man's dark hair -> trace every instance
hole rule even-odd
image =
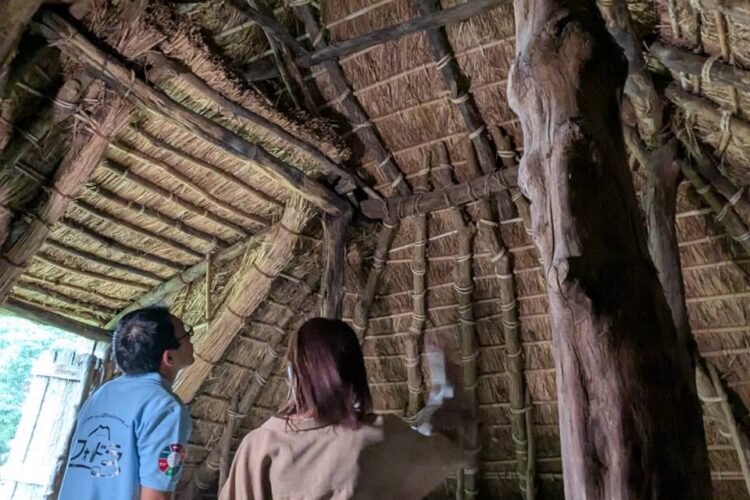
[[[151,307],[130,312],[120,320],[113,336],[113,349],[116,362],[122,372],[128,375],[137,375],[158,371],[164,351],[178,348],[180,344],[175,338],[174,328],[169,310],[164,307]]]

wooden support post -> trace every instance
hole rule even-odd
[[[507,134],[501,128],[496,125],[492,125],[489,130],[497,149],[497,153],[504,167],[509,170],[517,171],[518,165],[516,152],[513,148],[513,144]],[[510,190],[511,198],[522,221],[524,229],[529,236],[532,236],[530,207],[528,201],[518,187],[512,187]]]
[[[520,119],[524,138],[524,152],[519,177],[530,198],[534,237],[541,254],[547,286],[555,356],[565,492],[567,498],[710,498],[711,487],[700,406],[694,390],[694,381],[681,370],[679,343],[669,308],[649,256],[621,136],[618,96],[626,78],[626,62],[592,5],[577,3],[574,7],[559,0],[514,0],[518,52],[509,77],[509,103]]]
[[[374,300],[387,259],[388,253],[399,227],[398,221],[390,221],[384,220],[383,225],[379,232],[372,266],[368,274],[367,282],[358,302],[355,307],[354,316],[352,326],[361,343],[365,339],[370,309]]]
[[[15,315],[41,324],[48,325],[70,332],[91,340],[105,342],[111,342],[111,332],[93,325],[82,323],[66,317],[52,313],[46,310],[23,303],[13,298],[8,298],[6,302],[2,305],[2,309]]]
[[[61,49],[67,55],[84,66],[87,70],[130,99],[140,103],[150,111],[166,121],[191,132],[207,142],[258,168],[273,181],[308,200],[325,211],[334,215],[340,214],[347,202],[299,170],[288,165],[257,145],[249,143],[228,129],[177,103],[164,93],[147,85],[116,57],[105,54],[62,18],[50,12],[43,12],[41,22],[35,25],[36,30]]]
[[[463,183],[435,189],[428,193],[394,197],[383,200],[366,200],[361,203],[362,212],[368,217],[374,219],[398,219],[463,205],[488,198],[493,194],[509,190],[516,187],[518,168],[509,168],[493,172],[488,175],[477,177]]]
[[[41,248],[53,225],[62,218],[69,205],[81,187],[86,182],[103,155],[111,138],[121,130],[130,119],[132,108],[117,97],[113,97],[95,113],[88,130],[80,131],[58,168],[51,183],[47,199],[38,205],[34,219],[30,221],[20,220],[13,232],[21,236],[14,241],[6,240],[0,262],[0,302],[4,301],[18,276],[22,273],[32,256]]]
[[[468,81],[463,74],[455,57],[446,34],[442,27],[426,30],[433,58],[437,61],[437,68],[443,80],[444,85],[450,92],[450,102],[457,106],[462,116],[469,133],[469,138],[474,144],[481,168],[483,174],[490,174],[496,167],[496,157],[493,152],[485,124],[473,98]],[[513,204],[509,193],[498,193],[498,200],[501,218],[506,220],[514,217]],[[439,2],[435,0],[416,0],[422,16],[439,11]]]
[[[319,273],[313,273],[304,281],[305,285],[292,301],[289,307],[275,328],[276,332],[268,343],[263,358],[247,388],[238,402],[236,411],[227,413],[227,420],[217,445],[212,447],[207,457],[198,467],[193,476],[193,480],[188,487],[190,494],[198,493],[194,490],[207,490],[217,478],[222,462],[231,463],[231,445],[235,434],[241,422],[252,408],[265,387],[281,354],[286,336],[286,328],[293,319],[294,311],[301,307],[312,291],[319,278]]]
[[[351,219],[351,211],[337,217],[323,216],[324,243],[323,254],[324,260],[324,272],[321,285],[319,310],[322,317],[340,319],[342,314],[342,305],[344,294],[344,283],[346,248],[346,231]]]
[[[359,101],[354,94],[338,62],[332,60],[323,63],[323,67],[328,74],[345,116],[353,127],[353,132],[357,133],[367,150],[371,152],[381,168],[384,179],[390,182],[395,192],[401,195],[412,194],[409,186],[391,153],[387,149],[382,139]],[[315,47],[327,48],[327,42],[310,5],[306,4],[295,6],[295,12],[303,23]]]
[[[287,267],[293,258],[299,234],[311,218],[314,212],[306,202],[300,198],[292,198],[288,203],[281,220],[275,225],[262,246],[245,256],[242,266],[238,272],[229,295],[212,320],[210,332],[205,332],[194,337],[195,362],[181,372],[174,385],[174,391],[186,404],[191,401],[200,388],[202,383],[211,373],[216,363],[220,362],[226,350],[246,321],[265,298],[278,273]]]

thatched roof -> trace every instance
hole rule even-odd
[[[354,172],[383,197],[404,195],[466,181],[486,172],[479,141],[495,144],[494,167],[511,168],[523,153],[521,131],[506,99],[507,76],[514,54],[513,6],[508,2],[444,29],[464,80],[451,87],[424,31],[342,56],[337,62],[352,90],[343,89],[327,63],[299,70],[317,109],[294,109],[273,60],[266,32],[227,1],[186,3],[132,2],[131,8],[117,9],[118,2],[94,0],[76,5],[77,28],[140,79],[178,103],[330,189],[343,171]],[[212,334],[207,322],[223,308],[248,251],[270,243],[262,238],[279,220],[295,190],[228,146],[224,147],[141,100],[111,139],[100,161],[18,279],[9,297],[17,304],[30,304],[103,328],[135,300],[163,299],[202,335]],[[750,260],[747,230],[750,218],[746,188],[750,181],[750,9],[738,2],[659,0],[629,3],[639,34],[650,43],[661,42],[667,52],[653,50],[647,61],[662,96],[671,103],[672,126],[686,145],[678,153],[687,170],[702,175],[694,185],[689,174],[679,187],[676,224],[691,328],[701,355],[716,368],[729,391],[739,428],[746,427],[750,400]],[[524,224],[524,202],[514,190],[511,215],[488,221],[481,202],[463,206],[467,228],[477,227],[470,268],[472,315],[478,348],[476,395],[484,431],[479,461],[483,491],[496,498],[520,492],[517,451],[511,435],[520,402],[512,399],[514,383],[529,389],[538,492],[546,498],[562,498],[561,452],[558,433],[554,359],[544,278],[534,246]],[[380,226],[357,213],[348,234],[343,315],[361,334],[377,412],[409,413],[409,379],[430,388],[427,368],[411,372],[406,360],[415,324],[424,343],[444,344],[458,357],[469,320],[461,314],[462,233],[454,207],[427,213],[424,227],[417,216]],[[70,50],[71,39],[64,33],[53,47],[28,34],[20,43],[23,64],[15,63],[2,101],[0,137],[7,143],[0,159],[0,203],[17,219],[32,217],[58,164],[77,135],[98,126],[89,119],[118,94],[104,84]],[[255,387],[252,406],[239,423],[234,443],[274,411],[287,394],[281,360],[286,336],[306,318],[317,314],[324,233],[317,217],[298,238],[294,260],[274,279],[267,296],[221,355],[189,404],[194,421],[185,485],[205,468],[212,450],[217,450],[235,396]],[[323,3],[315,13],[327,28],[321,40],[334,44],[424,15],[413,0],[342,0]],[[717,498],[746,498],[748,493],[735,447],[724,424],[705,418],[713,483]],[[522,349],[522,377],[514,377],[506,347],[513,324],[496,264],[502,246],[509,251]],[[305,47],[311,47],[301,6],[259,1]],[[416,317],[420,254],[424,251],[425,322]],[[723,63],[744,71],[744,83],[726,84]],[[687,72],[679,48],[701,58],[698,72]],[[473,101],[482,130],[469,127],[464,106]],[[637,190],[644,184],[643,167],[630,161]],[[725,189],[702,189],[701,178]],[[443,0],[443,10],[464,2]],[[20,235],[11,232],[4,248]]]

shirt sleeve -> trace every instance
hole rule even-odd
[[[183,469],[183,464],[187,454],[188,439],[191,431],[191,422],[189,414],[183,406],[176,402],[171,402],[147,417],[145,414],[137,440],[139,460],[139,476],[141,485],[158,491],[171,492],[175,490]]]

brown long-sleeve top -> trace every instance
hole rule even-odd
[[[449,473],[461,464],[461,450],[442,436],[424,437],[396,417],[372,417],[372,422],[354,430],[332,425],[322,425],[313,420],[291,420],[273,417],[245,437],[240,445],[230,470],[227,481],[220,494],[220,500],[243,500],[272,499],[279,500],[420,499],[442,482]]]

